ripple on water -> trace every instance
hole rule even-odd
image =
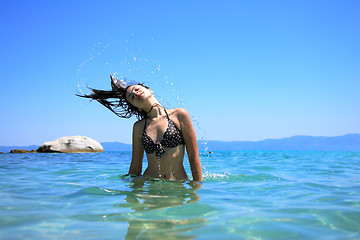
[[[121,178],[128,170],[131,153],[77,154],[49,154],[9,155],[2,158],[0,164],[1,201],[0,239],[20,239],[24,238],[47,239],[56,236],[66,239],[96,238],[100,239],[125,238],[150,238],[170,236],[175,239],[189,238],[250,239],[286,239],[290,238],[307,239],[359,239],[360,206],[359,191],[360,157],[359,153],[261,152],[239,152],[208,153],[202,161],[205,170],[203,175],[204,180],[201,184],[193,185],[189,182],[154,181],[143,178]],[[187,161],[187,171],[191,171]]]

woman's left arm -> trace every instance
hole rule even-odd
[[[193,179],[193,180],[198,181],[202,181],[202,172],[201,165],[199,157],[197,142],[196,138],[196,134],[188,112],[185,109],[181,108],[177,110],[177,114],[180,124],[181,131],[182,131],[185,142],[186,149],[188,156],[192,173]]]

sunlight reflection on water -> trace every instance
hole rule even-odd
[[[360,153],[308,152],[231,151],[233,152],[215,152],[207,158],[206,153],[202,153],[200,157],[202,162],[207,159],[207,165],[203,183],[160,181],[149,180],[142,177],[121,179],[121,175],[127,173],[131,157],[131,152],[108,152],[93,154],[5,154],[0,157],[0,185],[2,193],[0,197],[2,218],[0,218],[0,239],[21,239],[25,238],[44,239],[81,239],[86,238],[105,239],[133,238],[202,239],[257,239],[355,239],[360,237],[359,191]],[[190,172],[189,164],[185,163],[186,172]]]

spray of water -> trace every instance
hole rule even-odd
[[[76,91],[81,94],[83,95],[84,94],[84,90],[82,89],[85,89],[86,85],[84,82],[84,79],[81,74],[85,67],[89,65],[98,57],[105,52],[106,49],[110,47],[110,44],[105,44],[101,42],[98,42],[94,44],[91,50],[90,57],[88,58],[80,64],[77,70],[77,77]],[[107,61],[106,64],[108,64]]]
[[[175,78],[173,74],[169,74],[164,71],[158,59],[153,52],[150,47],[145,51],[135,43],[137,39],[135,34],[129,34],[124,41],[116,42],[114,40],[95,43],[92,48],[90,57],[81,63],[77,70],[77,82],[76,89],[78,93],[83,94],[87,89],[87,85],[96,88],[101,85],[100,89],[107,89],[109,81],[105,80],[104,76],[112,75],[119,79],[127,79],[134,82],[143,82],[153,90],[155,96],[165,108],[171,108],[182,107],[186,108],[187,104],[183,97],[184,96],[182,88],[176,84]],[[203,160],[203,171],[205,172],[209,155],[209,150],[206,139],[206,133],[202,128],[200,123],[195,114],[189,112],[195,128],[198,138],[201,142],[202,146],[205,150],[205,154],[201,154],[202,157],[207,157]],[[149,41],[152,45],[156,45],[153,38]]]

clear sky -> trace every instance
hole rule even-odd
[[[191,114],[199,139],[220,140],[257,140],[288,137],[296,135],[333,136],[360,132],[360,1],[273,0],[195,1],[99,1],[32,1],[0,0],[0,78],[1,82],[0,93],[0,145],[23,145],[40,144],[63,136],[84,135],[101,142],[108,141],[131,142],[132,125],[136,119],[121,119],[97,103],[76,97],[74,93],[85,90],[84,85],[106,89],[110,88],[110,74],[146,83],[166,107],[185,107]]]

